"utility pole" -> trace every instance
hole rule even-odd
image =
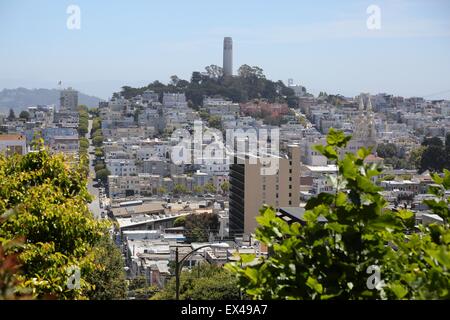
[[[179,273],[178,271],[179,267],[179,263],[178,258],[179,258],[178,247],[176,247],[175,256],[175,267],[176,285],[176,300],[179,300],[179,281],[180,281],[179,277]]]
[[[183,263],[194,253],[198,251],[207,247],[216,247],[219,245],[209,244],[208,245],[204,245],[197,248],[193,250],[184,256],[179,262],[178,258],[179,254],[178,251],[178,247],[176,247],[175,252],[175,266],[176,286],[176,300],[179,300],[180,275],[179,274],[183,266]]]

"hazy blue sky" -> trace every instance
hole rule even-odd
[[[362,92],[386,92],[406,96],[427,95],[431,98],[450,98],[450,0],[436,0],[343,1],[233,0],[221,1],[211,0],[149,1],[127,0],[108,1],[78,0],[68,1],[0,0],[0,88],[29,87],[55,87],[60,79],[66,87],[71,85],[86,93],[106,98],[123,85],[143,85],[157,79],[166,82],[173,73],[182,78],[189,78],[193,70],[201,71],[209,64],[222,64],[222,44],[224,36],[232,36],[234,43],[234,71],[242,64],[261,66],[270,79],[287,81],[290,77],[315,94],[322,90],[352,96]],[[81,8],[81,30],[70,30],[66,28],[67,8],[72,3]],[[381,8],[381,30],[367,30],[367,7],[374,4]]]

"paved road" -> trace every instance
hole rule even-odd
[[[93,121],[90,119],[88,123],[88,132],[85,137],[89,140],[88,156],[89,154],[89,169],[88,186],[88,190],[95,199],[89,204],[89,208],[92,213],[96,219],[101,219],[101,215],[102,209],[100,208],[99,197],[99,192],[98,188],[94,188],[94,184],[95,172],[93,162],[95,157],[92,153],[93,153],[95,149],[90,138],[90,133],[92,126]]]

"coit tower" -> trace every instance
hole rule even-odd
[[[233,74],[233,47],[232,38],[230,37],[226,37],[224,38],[223,59],[223,72],[224,76],[232,76]]]

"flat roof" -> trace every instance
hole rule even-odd
[[[127,206],[116,208],[112,208],[111,210],[113,215],[117,217],[124,216],[129,216],[138,214],[151,213],[155,213],[159,212],[164,211],[164,207],[162,206],[167,202],[163,202],[155,201],[156,202],[141,203],[143,204]]]
[[[181,216],[185,216],[191,214],[191,212],[183,212],[175,214],[170,214],[156,215],[158,214],[150,215],[145,215],[137,217],[131,218],[116,218],[117,223],[119,224],[119,228],[124,228],[129,227],[136,226],[149,223],[152,222],[157,222],[176,218]]]
[[[15,140],[25,140],[25,136],[20,134],[0,134],[0,141]]]

